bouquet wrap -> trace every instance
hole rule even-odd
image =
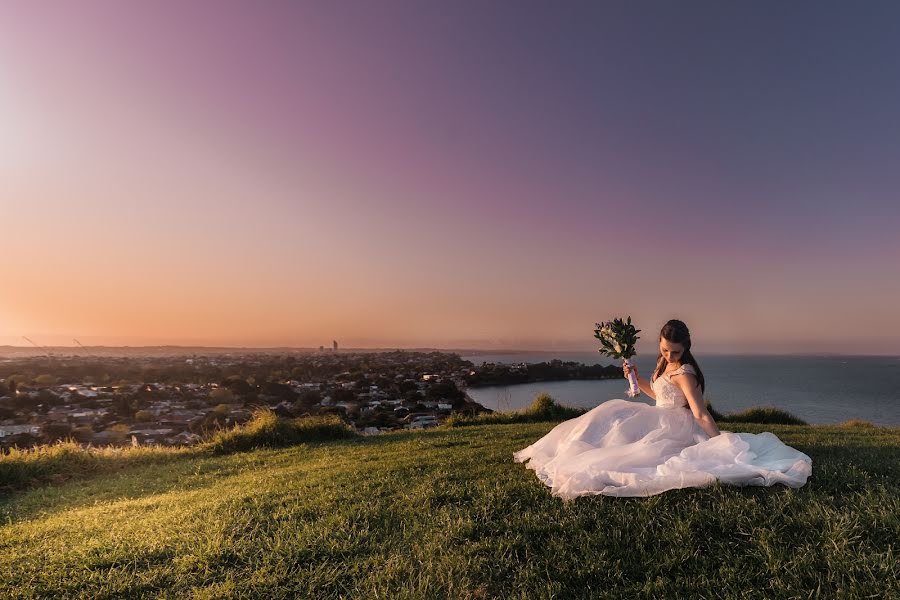
[[[632,362],[628,359],[624,359],[622,363],[630,369],[628,376],[628,380],[630,384],[629,388],[626,392],[630,397],[634,397],[638,396],[641,392],[638,384],[637,377],[634,370],[633,371],[634,366]]]

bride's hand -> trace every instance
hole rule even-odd
[[[636,377],[638,377],[638,372],[636,367],[630,367],[626,365],[623,365],[624,377],[628,379],[629,373],[629,372],[633,370],[635,374]]]

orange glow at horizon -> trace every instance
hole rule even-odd
[[[730,72],[674,90],[665,66],[678,59],[682,41],[648,54],[615,51],[616,32],[581,31],[596,48],[596,65],[564,43],[540,57],[541,45],[496,46],[508,23],[485,21],[481,37],[462,20],[437,19],[424,4],[421,29],[406,29],[391,19],[365,21],[341,5],[214,6],[216,27],[208,27],[210,6],[172,7],[91,2],[72,8],[23,3],[0,18],[0,242],[4,290],[0,295],[0,344],[25,345],[22,335],[46,345],[86,344],[288,346],[428,347],[594,349],[594,322],[630,314],[643,332],[644,351],[655,351],[655,332],[671,317],[688,322],[700,351],[820,351],[900,354],[900,253],[893,145],[876,151],[861,142],[889,130],[875,121],[847,132],[829,115],[833,136],[814,146],[804,138],[825,130],[818,121],[790,137],[755,138],[747,132],[785,130],[766,105],[747,115],[746,94],[718,103],[714,119],[697,99],[747,83]],[[800,123],[808,110],[795,97],[785,99],[786,123]],[[817,87],[806,100],[827,104]],[[884,114],[896,113],[885,97]]]

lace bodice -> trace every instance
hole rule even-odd
[[[696,372],[690,364],[686,364],[669,373],[664,373],[650,384],[656,397],[656,406],[666,408],[687,407],[688,403],[687,399],[682,390],[668,378],[674,375],[685,373],[689,373],[696,376]]]

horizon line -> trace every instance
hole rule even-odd
[[[451,348],[432,346],[360,346],[340,348],[336,351],[327,346],[240,346],[218,345],[213,346],[174,344],[146,345],[103,345],[81,346],[76,345],[54,346],[17,346],[0,344],[0,352],[7,349],[25,351],[36,354],[42,350],[51,350],[126,349],[130,350],[167,349],[220,350],[269,351],[308,351],[325,354],[348,353],[355,351],[383,351],[387,352],[406,351],[433,351],[462,354],[587,354],[597,350],[579,349],[562,349],[544,350],[513,348]],[[712,355],[745,356],[859,356],[900,357],[900,352],[864,353],[842,353],[830,351],[773,351],[769,352],[751,351],[713,351],[697,352],[697,356]]]

